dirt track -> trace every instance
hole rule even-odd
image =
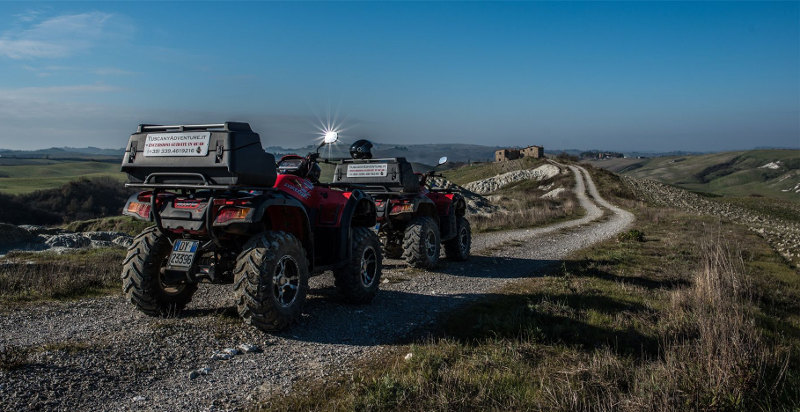
[[[182,317],[156,320],[140,314],[120,296],[48,304],[0,315],[0,348],[38,348],[30,353],[31,364],[11,371],[0,371],[0,410],[187,410],[234,409],[263,394],[286,392],[298,378],[317,378],[345,372],[354,360],[382,351],[388,346],[402,343],[436,322],[440,315],[470,300],[484,297],[516,279],[544,275],[551,265],[571,252],[616,234],[632,222],[634,216],[603,201],[585,169],[569,166],[578,178],[575,190],[586,215],[579,219],[538,229],[525,229],[479,235],[473,239],[473,257],[467,262],[444,262],[438,269],[428,272],[403,270],[399,261],[385,260],[383,288],[371,305],[355,307],[342,303],[335,291],[330,273],[311,280],[311,294],[300,323],[281,334],[266,334],[243,324],[232,307],[230,286],[203,285]],[[259,345],[264,352],[239,355],[230,360],[210,360],[213,352],[245,343]],[[207,366],[210,372],[195,379],[188,378],[190,371]]]

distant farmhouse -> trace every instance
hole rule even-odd
[[[544,155],[544,150],[542,146],[533,145],[522,149],[500,149],[495,152],[495,162],[500,162],[510,160],[518,159],[523,157],[542,158]]]

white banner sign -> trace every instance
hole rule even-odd
[[[144,150],[144,157],[157,156],[206,156],[209,150],[210,132],[184,132],[182,133],[160,133],[147,135]]]
[[[366,164],[354,164],[348,165],[347,172],[347,177],[383,177],[387,176],[388,165],[385,163],[368,163]]]

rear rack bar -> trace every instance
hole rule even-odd
[[[239,132],[253,132],[248,123],[240,122],[226,122],[225,123],[186,125],[164,125],[142,124],[138,125],[137,133],[140,133],[148,131],[176,131],[180,132],[190,130],[213,130],[218,129],[222,131]]]
[[[222,185],[185,184],[172,184],[150,183],[125,183],[125,188],[138,188],[145,189],[149,188],[158,189],[199,189],[222,190],[241,190],[252,189],[243,187]],[[257,190],[263,190],[266,188],[260,188]]]
[[[247,186],[227,185],[219,185],[211,184],[205,175],[201,173],[181,172],[170,173],[160,172],[156,172],[147,175],[142,183],[125,183],[125,188],[142,188],[165,189],[197,189],[220,190],[266,190],[272,187]],[[159,177],[191,177],[196,178],[203,182],[198,184],[186,183],[153,183],[152,180]]]

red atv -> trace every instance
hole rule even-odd
[[[378,216],[378,231],[382,240],[386,256],[392,258],[404,258],[410,266],[424,268],[431,267],[437,264],[440,256],[440,244],[444,244],[445,256],[455,260],[466,260],[469,256],[471,244],[471,231],[469,223],[465,217],[466,207],[465,199],[459,193],[427,187],[427,179],[434,175],[434,171],[423,174],[414,174],[410,163],[403,158],[372,159],[368,149],[358,148],[370,142],[358,141],[351,148],[352,159],[343,160],[334,173],[333,182],[357,184],[375,199]],[[444,164],[447,159],[443,156],[438,165]]]
[[[370,228],[376,224],[376,208],[370,196],[359,190],[350,190],[344,185],[321,185],[316,180],[318,151],[304,158],[283,160],[280,175],[273,157],[262,149],[259,136],[245,123],[229,122],[222,124],[169,126],[141,125],[131,137],[122,164],[122,171],[129,174],[129,187],[150,189],[130,197],[122,214],[155,222],[136,237],[124,262],[122,275],[124,295],[141,311],[154,317],[179,312],[190,301],[200,282],[233,283],[237,310],[246,322],[266,331],[281,330],[299,317],[308,291],[308,277],[332,269],[338,290],[352,303],[370,302],[379,288],[382,260],[379,239]]]

